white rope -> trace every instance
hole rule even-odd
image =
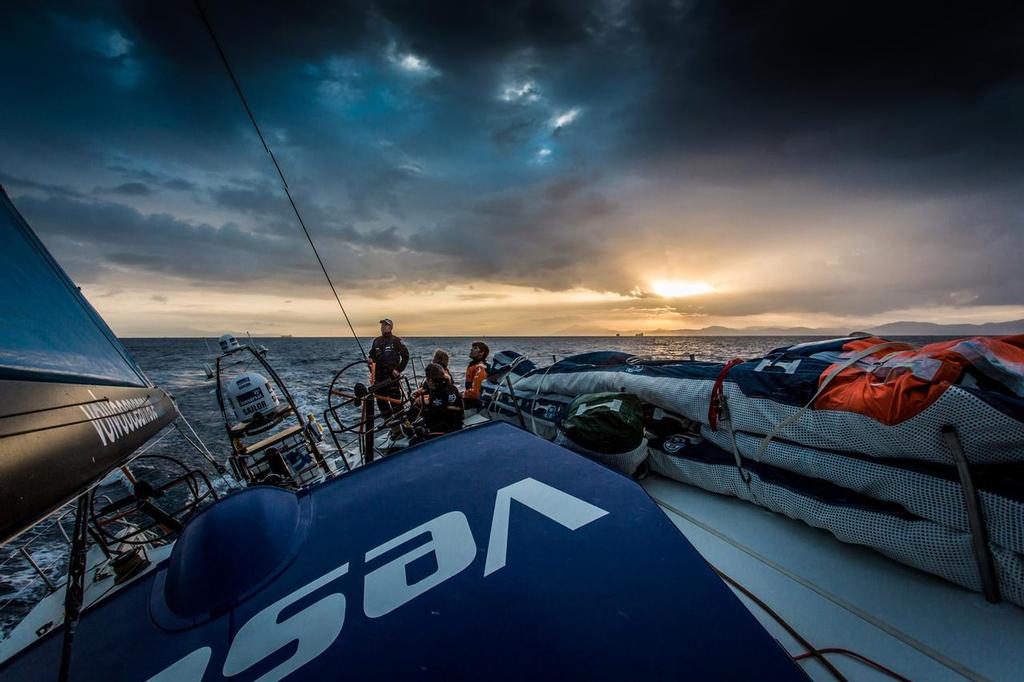
[[[160,437],[155,440],[150,442],[142,449],[135,455],[135,457],[139,456],[145,453],[149,450],[154,447],[168,436],[171,432],[170,428],[165,427],[164,432]]]
[[[209,459],[213,460],[214,458],[208,447],[185,416],[179,410],[179,418],[183,421],[197,441],[201,446],[203,451]]]

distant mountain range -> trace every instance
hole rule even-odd
[[[881,335],[899,336],[934,335],[952,336],[991,335],[1011,335],[1024,333],[1024,319],[1005,322],[973,324],[937,324],[921,322],[895,322],[872,328],[868,331]]]
[[[739,328],[734,328],[722,326],[710,326],[697,329],[659,329],[644,333],[649,336],[786,336],[843,336],[848,334],[851,330],[803,327],[780,327],[762,326]]]
[[[694,329],[659,329],[643,332],[648,336],[831,336],[836,337],[845,336],[854,331],[862,331],[883,336],[990,336],[1024,334],[1024,319],[1005,322],[993,322],[977,324],[938,324],[926,322],[900,321],[858,330],[845,328],[779,327],[763,326],[739,328],[712,326]],[[616,332],[583,325],[577,325],[560,331],[557,335],[574,336],[615,336]],[[620,332],[621,336],[634,336],[636,330]]]

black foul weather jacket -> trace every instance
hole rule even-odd
[[[427,427],[431,433],[449,433],[462,428],[464,413],[463,401],[458,389],[449,383],[446,382],[438,385],[427,394],[423,411],[423,416]]]
[[[381,381],[391,378],[391,370],[404,371],[409,361],[409,353],[407,348],[400,338],[392,334],[375,337],[369,352],[369,357],[375,364],[375,381]]]

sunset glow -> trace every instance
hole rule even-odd
[[[651,289],[652,293],[665,298],[678,298],[710,293],[716,290],[711,285],[705,282],[694,282],[683,280],[656,280],[651,282]]]
[[[985,13],[939,14],[922,34],[919,10],[887,10],[884,23],[858,8],[783,3],[754,17],[726,3],[554,3],[538,15],[534,3],[452,3],[428,12],[417,3],[310,3],[295,12],[272,3],[227,4],[213,18],[319,253],[313,253],[275,170],[189,3],[20,3],[0,30],[6,89],[17,102],[0,110],[0,184],[55,258],[121,336],[209,336],[227,330],[328,336],[348,333],[331,289],[334,285],[359,333],[373,334],[382,315],[392,317],[402,335],[651,335],[704,328],[814,328],[842,334],[891,322],[976,323],[1024,320],[1024,169],[1022,60],[991,55],[1019,55],[1016,23],[982,19]],[[859,59],[865,34],[884,26],[885,59]],[[965,31],[963,16],[983,23]]]

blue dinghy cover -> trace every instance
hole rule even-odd
[[[756,621],[636,482],[506,424],[495,423],[439,438],[300,493],[293,504],[282,490],[248,489],[213,504],[190,521],[170,558],[160,569],[85,613],[77,630],[70,674],[73,680],[120,680],[309,679],[420,680],[631,679],[673,680],[806,679],[802,671]],[[55,675],[62,641],[56,631],[0,669],[4,681],[44,679]],[[274,538],[257,529],[268,523],[276,529]]]

